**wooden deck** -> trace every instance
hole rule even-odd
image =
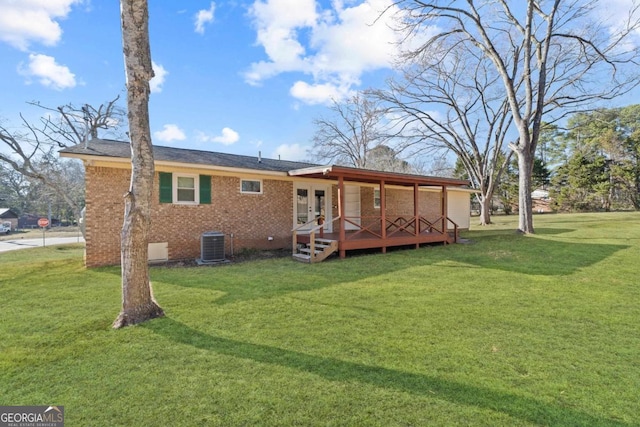
[[[341,258],[345,257],[346,251],[379,248],[384,253],[388,247],[413,246],[417,248],[422,244],[439,243],[448,244],[457,242],[457,227],[454,223],[454,230],[449,230],[445,232],[440,231],[444,222],[439,218],[440,227],[436,227],[436,222],[429,222],[423,219],[419,220],[418,234],[416,231],[414,218],[399,217],[387,221],[387,226],[383,233],[378,227],[378,229],[348,221],[360,229],[345,231],[342,236],[340,232],[323,232],[321,228],[317,227],[309,234],[301,230],[295,235],[295,244],[309,244],[314,236],[337,242],[337,247]]]
[[[321,215],[303,224],[295,225],[292,231],[292,240],[294,256],[302,245],[311,256],[308,262],[314,262],[316,252],[324,257],[327,253],[316,249],[316,238],[331,236],[333,242],[338,242],[339,257],[344,258],[348,250],[379,248],[385,253],[387,247],[413,245],[417,248],[421,244],[442,242],[443,244],[457,242],[458,225],[448,217],[447,186],[468,186],[470,181],[448,178],[434,177],[363,169],[336,165],[329,166],[315,166],[288,172],[290,176],[303,177],[307,179],[337,180],[337,216],[329,219],[333,225],[329,228],[324,223],[325,217]],[[379,190],[379,216],[371,217],[349,217],[345,189],[345,182],[374,184]],[[413,190],[413,206],[401,215],[387,209],[386,190],[388,186],[406,187]],[[438,218],[426,218],[420,210],[420,187],[440,187],[440,201],[435,203]],[[322,233],[324,228],[337,229],[339,233]],[[319,247],[325,246],[321,241]]]
[[[438,232],[424,232],[417,235],[406,232],[398,233],[384,239],[378,237],[355,232],[347,231],[345,241],[339,241],[339,233],[331,233],[315,234],[321,236],[325,239],[338,241],[339,250],[351,250],[400,246],[415,245],[430,243],[453,243],[453,238]],[[309,243],[309,234],[298,234],[298,243]]]

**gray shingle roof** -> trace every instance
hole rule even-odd
[[[9,208],[0,208],[0,218],[4,219],[11,218],[18,218],[18,215]]]
[[[319,165],[309,163],[263,158],[259,162],[257,157],[239,155],[215,152],[159,146],[153,146],[154,157],[155,161],[165,161],[245,169],[282,172],[310,167]],[[60,153],[74,155],[85,155],[116,158],[130,158],[130,146],[128,142],[102,139],[94,139],[89,142],[88,147],[84,149],[84,143],[63,149]]]

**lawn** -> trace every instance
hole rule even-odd
[[[496,217],[497,224],[462,234],[471,243],[359,256],[306,266],[286,258],[215,267],[186,268],[152,267],[153,290],[167,317],[117,331],[110,328],[121,304],[119,268],[84,269],[81,246],[48,247],[0,254],[0,405],[64,405],[67,426],[287,426],[291,425],[356,426],[629,426],[640,425],[640,267],[640,213],[536,216],[537,235],[525,236],[514,233],[517,217]]]

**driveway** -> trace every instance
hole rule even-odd
[[[43,246],[43,238],[38,239],[17,239],[0,241],[0,253],[14,250],[25,249]],[[45,237],[45,246],[49,246],[82,242],[85,240],[81,237]]]

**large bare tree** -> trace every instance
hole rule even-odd
[[[154,173],[154,165],[148,107],[150,89],[149,82],[153,76],[148,27],[148,5],[146,0],[121,0],[121,16],[124,57],[127,82],[127,101],[132,155],[131,159],[132,169],[130,188],[125,195],[125,216],[121,234],[122,304],[122,310],[112,326],[117,328],[140,323],[153,318],[163,316],[164,312],[154,299],[149,278],[148,257],[148,243],[151,218],[151,202]]]
[[[443,41],[436,55],[432,55],[435,45],[428,56],[422,52],[409,52],[399,62],[403,78],[389,80],[387,89],[373,92],[375,96],[387,103],[391,115],[397,118],[403,136],[412,142],[412,150],[424,156],[443,155],[442,151],[453,152],[462,163],[471,182],[479,192],[477,196],[481,206],[480,224],[485,225],[490,223],[491,201],[498,182],[511,157],[506,151],[506,136],[512,122],[508,103],[500,90],[500,78],[486,58],[475,55],[473,51],[467,51],[447,45],[447,41]]]
[[[65,165],[60,162],[56,153],[56,149],[87,142],[90,139],[98,137],[98,131],[120,135],[120,129],[125,123],[123,110],[117,104],[119,96],[96,107],[86,104],[79,108],[70,103],[56,108],[48,107],[36,102],[27,103],[43,109],[46,113],[40,119],[39,123],[30,122],[21,114],[21,126],[17,131],[0,124],[0,141],[7,150],[0,152],[0,164],[15,171],[35,185],[41,184],[47,187],[60,198],[66,202],[78,219],[82,208],[83,197],[74,197],[74,192],[70,191],[69,185],[73,180],[65,179]]]
[[[376,147],[388,141],[389,137],[384,131],[384,110],[378,101],[367,97],[362,94],[358,94],[343,102],[334,101],[329,116],[317,118],[314,122],[316,129],[313,139],[313,145],[310,151],[312,156],[322,161],[334,162],[359,168],[367,168],[371,153]]]
[[[518,134],[518,141],[509,145],[518,157],[519,181],[519,229],[526,233],[533,233],[532,202],[532,171],[543,118],[551,124],[581,109],[592,108],[596,102],[615,98],[638,85],[640,75],[637,71],[639,54],[638,45],[632,40],[639,26],[638,5],[634,2],[626,16],[614,23],[598,18],[595,12],[600,2],[592,0],[524,0],[520,1],[498,0],[400,0],[395,4],[402,10],[399,14],[400,29],[413,44],[412,52],[428,54],[435,48],[436,54],[443,40],[447,40],[452,49],[474,50],[489,60],[499,75]]]
[[[35,105],[45,110],[49,113],[41,118],[41,123],[38,129],[39,133],[46,136],[50,144],[60,147],[66,147],[82,143],[87,143],[92,139],[98,138],[100,132],[113,135],[116,140],[124,137],[122,130],[126,125],[126,114],[118,103],[120,96],[118,95],[113,99],[101,104],[97,108],[89,104],[85,104],[79,107],[71,103],[53,108],[45,106],[38,102],[32,102],[28,104]]]

